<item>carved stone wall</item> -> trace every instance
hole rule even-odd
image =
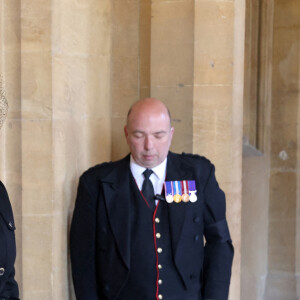
[[[0,134],[0,176],[8,189],[15,214],[18,258],[16,263],[17,279],[20,284],[22,299],[74,299],[68,256],[68,234],[79,175],[86,169],[94,164],[117,159],[126,154],[128,149],[122,134],[128,108],[134,101],[146,96],[157,97],[166,102],[171,111],[175,134],[172,150],[198,153],[206,156],[215,164],[217,178],[221,187],[227,195],[227,215],[235,249],[235,254],[230,295],[231,300],[240,299],[241,239],[243,101],[244,75],[245,16],[245,1],[225,0],[101,0],[0,0],[0,71],[4,78],[10,107],[8,118]],[[246,175],[255,176],[254,172]]]
[[[258,76],[256,84],[249,90],[252,81],[249,69],[245,68],[245,90],[249,92],[245,96],[245,101],[250,94],[249,102],[256,103],[260,102],[255,113],[261,118],[259,125],[254,119],[252,129],[258,130],[259,136],[263,138],[255,145],[248,143],[252,138],[245,138],[243,166],[242,225],[241,297],[244,300],[256,299],[275,300],[288,299],[292,300],[300,298],[299,271],[299,157],[300,140],[299,136],[300,104],[300,63],[299,59],[300,47],[300,1],[259,1],[247,1],[246,15],[250,20],[253,16],[251,6],[256,2],[260,11],[260,22],[254,22],[254,29],[260,23],[258,44],[259,60],[255,52],[249,55],[244,67],[251,66],[251,60],[258,62],[251,75]],[[252,49],[251,31],[246,32],[246,46]],[[244,113],[250,115],[249,106],[244,106]],[[243,120],[249,125],[251,120],[247,117]],[[251,98],[254,87],[257,96]],[[258,150],[257,145],[262,146]]]

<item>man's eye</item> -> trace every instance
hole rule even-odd
[[[139,138],[138,139],[143,137],[143,134],[139,133],[137,133],[133,134],[134,139],[135,138]]]
[[[166,135],[163,133],[158,133],[154,135],[156,137],[154,138],[160,139],[164,137]]]

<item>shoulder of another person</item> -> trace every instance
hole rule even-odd
[[[8,200],[8,194],[6,189],[3,183],[0,181],[0,195],[1,199],[3,198],[7,198]]]
[[[0,212],[6,220],[7,219],[13,219],[12,207],[11,206],[7,192],[5,187],[3,183],[0,180]]]
[[[8,193],[6,191],[6,189],[4,185],[0,179],[0,192],[2,190],[6,192],[4,193]]]

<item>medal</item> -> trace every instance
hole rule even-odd
[[[173,201],[173,185],[171,181],[168,181],[164,183],[165,190],[165,194],[166,200],[168,203],[172,203]]]
[[[182,189],[182,200],[183,202],[187,202],[189,201],[189,197],[187,185],[187,181],[186,180],[182,180],[184,181],[181,181]]]
[[[177,194],[175,194],[173,198],[174,200],[174,202],[179,203],[180,203],[182,198],[181,195]]]
[[[190,201],[192,203],[197,201],[196,188],[195,180],[184,180],[180,181],[164,181],[165,198],[168,204],[173,202],[178,203],[182,202],[181,201],[186,203]]]
[[[173,187],[175,187],[175,190],[174,201],[177,203],[181,202],[182,199],[181,194],[182,194],[181,191],[181,185],[179,181],[174,181],[173,183]]]
[[[168,203],[172,203],[173,201],[173,195],[168,195],[166,196],[166,200]]]
[[[197,201],[197,197],[196,192],[197,192],[195,184],[195,181],[193,180],[189,181],[188,182],[189,194],[189,198],[191,202],[195,202]]]

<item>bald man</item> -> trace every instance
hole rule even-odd
[[[176,154],[169,151],[174,131],[169,111],[161,101],[150,97],[137,102],[130,108],[124,129],[126,140],[130,149],[130,154],[118,161],[98,165],[85,172],[80,179],[71,228],[70,243],[73,281],[77,300],[205,300],[227,300],[230,281],[233,250],[225,214],[225,196],[215,180],[214,167],[206,158],[190,154]]]

